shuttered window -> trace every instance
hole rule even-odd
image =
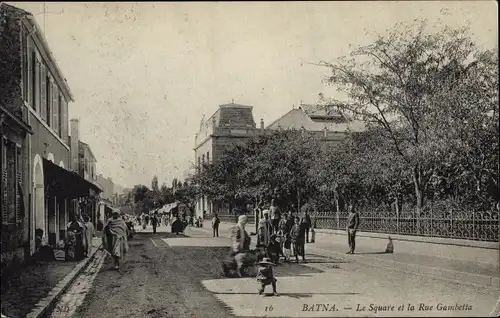
[[[65,140],[65,138],[63,128],[62,126],[63,122],[63,112],[64,112],[62,103],[62,99],[60,95],[58,90],[56,90],[57,105],[58,111],[58,129],[60,137],[64,140]]]
[[[46,74],[47,72],[46,79],[46,122],[50,128],[51,126],[52,128],[52,93],[53,95],[52,86],[52,82],[50,76],[48,75],[48,71],[46,68]]]
[[[34,108],[33,99],[33,90],[34,92],[33,86],[35,74],[34,73],[34,55],[30,39],[27,40],[28,61],[27,59],[28,68],[27,81],[28,79],[27,94],[28,94],[27,99],[28,104],[33,108]]]
[[[24,216],[23,207],[24,209],[22,189],[23,163],[22,150],[21,146],[4,138],[2,139],[2,184],[1,188],[2,224],[12,224],[21,222]]]
[[[22,51],[22,68],[23,100],[27,102],[28,102],[29,95],[29,91],[28,89],[30,81],[29,80],[28,73],[29,75],[28,64],[29,66],[28,59],[29,53],[28,49],[27,32],[26,28],[23,24],[21,31]]]
[[[52,83],[52,93],[51,97],[52,101],[52,117],[53,115],[52,122],[52,127],[59,137],[60,135],[60,130],[59,111],[59,107],[58,98],[59,94],[57,85],[54,83]]]
[[[20,223],[24,217],[24,212],[23,195],[22,191],[23,187],[23,182],[22,178],[23,174],[23,162],[22,149],[20,145],[16,144],[15,150],[16,160],[16,180],[15,178],[16,183],[15,187],[16,193],[16,202],[15,219],[16,223]]]
[[[68,137],[68,106],[66,101],[62,95],[61,96],[62,115],[62,125],[61,123],[62,130],[61,135],[62,139],[68,143],[69,142]]]
[[[47,83],[47,77],[46,70],[45,66],[41,63],[40,64],[40,91],[40,95],[41,107],[40,105],[41,112],[40,112],[42,120],[46,121],[47,123],[47,91],[46,86],[51,83]]]
[[[32,81],[33,79],[32,90],[32,106],[38,114],[39,112],[40,114],[40,88],[39,90],[40,84],[40,64],[36,56],[36,54],[33,50],[32,54],[33,66],[33,76]]]

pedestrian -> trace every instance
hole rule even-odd
[[[347,232],[348,237],[348,241],[349,251],[345,254],[354,254],[355,250],[355,243],[356,233],[359,226],[359,215],[352,204],[351,203],[348,207],[349,215],[348,215],[346,232]]]
[[[85,226],[83,222],[81,222],[79,217],[75,214],[73,217],[73,221],[69,223],[67,227],[68,229],[68,239],[70,243],[70,247],[68,250],[69,257],[68,258],[74,261],[79,261],[85,258],[85,245],[84,236]]]
[[[272,233],[272,225],[269,219],[269,210],[264,210],[263,213],[264,218],[260,220],[259,225],[259,227],[257,235],[257,247],[267,247],[270,241],[270,237]]]
[[[259,264],[257,278],[260,284],[260,287],[258,292],[260,296],[263,294],[266,286],[268,285],[272,285],[273,291],[273,296],[278,296],[276,283],[277,279],[274,277],[273,268],[274,265],[269,258],[264,258]]]
[[[113,212],[112,216],[105,227],[103,237],[103,248],[113,257],[114,263],[114,269],[119,270],[120,263],[120,259],[124,258],[125,254],[128,252],[127,233],[127,227],[124,220],[120,216],[119,212]]]
[[[292,245],[291,241],[291,237],[289,233],[287,233],[284,237],[284,241],[283,248],[285,260],[287,262],[289,262],[291,257],[291,245]]]
[[[303,224],[305,233],[306,243],[309,243],[309,232],[311,228],[312,225],[311,218],[307,210],[305,210],[301,222]]]
[[[278,230],[279,222],[281,218],[281,212],[279,208],[275,203],[275,200],[273,199],[272,198],[271,203],[270,208],[269,208],[271,216],[272,221],[273,231],[275,234]]]
[[[247,215],[239,215],[237,226],[233,228],[231,233],[232,241],[232,247],[231,254],[236,262],[237,266],[237,272],[240,277],[244,276],[243,275],[243,266],[245,262],[248,258],[248,253],[250,246],[251,239],[247,232],[245,228],[247,221]]]
[[[90,220],[89,216],[84,216],[85,232],[85,238],[87,242],[86,241],[85,248],[85,255],[87,258],[90,254],[92,247],[93,243],[92,245],[93,238],[95,235],[95,230],[94,226]]]
[[[156,234],[157,232],[157,227],[159,222],[158,217],[155,211],[155,214],[152,215],[151,220],[151,224],[153,229],[153,233]]]
[[[213,237],[219,237],[218,231],[219,229],[220,220],[217,213],[215,213],[213,219],[212,219]]]
[[[292,228],[290,232],[290,234],[294,251],[295,258],[297,263],[299,262],[298,256],[302,256],[302,262],[306,263],[305,256],[305,252],[304,248],[305,242],[305,230],[304,226],[300,222],[300,218],[296,216],[295,220],[295,224]]]
[[[276,266],[279,262],[279,260],[280,256],[284,256],[283,251],[281,248],[280,243],[280,239],[276,234],[272,234],[270,238],[270,241],[267,247],[267,255]]]

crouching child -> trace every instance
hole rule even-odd
[[[268,285],[272,285],[273,290],[273,294],[274,296],[278,296],[278,294],[276,288],[276,284],[277,280],[274,276],[273,271],[273,267],[274,265],[269,258],[264,258],[259,264],[258,270],[257,279],[261,285],[259,291],[259,295],[263,294],[266,286]]]

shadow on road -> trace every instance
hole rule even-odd
[[[310,298],[314,295],[358,295],[361,293],[348,293],[350,292],[342,293],[279,293],[279,291],[278,290],[279,298],[281,295],[281,297],[285,296],[293,298]],[[220,295],[256,295],[259,293],[255,292],[218,292],[215,294]],[[272,296],[272,294],[267,293],[263,295],[266,296]]]

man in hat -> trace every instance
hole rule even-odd
[[[272,285],[273,290],[273,294],[274,296],[278,296],[278,294],[276,288],[276,284],[277,280],[274,276],[273,271],[273,267],[274,265],[269,258],[264,258],[259,264],[258,270],[257,279],[260,282],[261,286],[259,290],[259,295],[262,295],[265,289],[265,286],[270,285]]]

